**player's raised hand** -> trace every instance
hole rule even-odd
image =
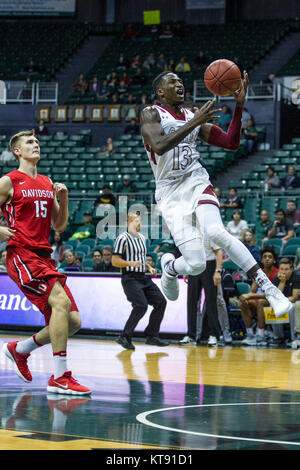
[[[53,187],[55,194],[56,197],[61,199],[62,198],[67,197],[68,193],[68,190],[64,183],[55,183],[54,182]]]
[[[243,73],[243,78],[241,81],[241,86],[236,91],[233,95],[237,103],[237,104],[242,105],[244,104],[245,99],[249,82],[248,74],[245,70]]]
[[[2,226],[4,227],[0,227],[0,241],[2,242],[6,242],[8,241],[15,236],[15,230],[11,229],[8,227]]]
[[[213,107],[216,101],[216,99],[212,99],[214,100],[210,100],[204,104],[201,108],[194,108],[194,119],[196,119],[197,120],[199,125],[203,124],[214,119],[216,119],[220,117],[217,113],[221,112],[221,108],[215,109]]]

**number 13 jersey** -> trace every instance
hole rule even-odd
[[[6,174],[11,180],[13,187],[13,196],[10,202],[2,205],[1,209],[7,221],[10,228],[15,230],[15,236],[8,242],[7,247],[17,246],[26,248],[30,250],[45,250],[52,251],[49,241],[51,226],[51,216],[54,199],[54,191],[50,179],[46,176],[39,174],[34,178],[18,170]]]
[[[201,126],[198,126],[188,135],[174,148],[161,155],[157,155],[148,144],[145,144],[146,151],[157,183],[162,182],[167,182],[170,178],[173,179],[178,178],[199,168],[203,168],[199,161],[200,156],[196,149],[196,143],[199,131]],[[156,104],[151,107],[154,108],[158,111],[160,118],[160,123],[166,135],[176,131],[182,126],[192,119],[194,115],[192,111],[186,108],[182,108],[181,115],[177,116],[170,110],[160,105]]]

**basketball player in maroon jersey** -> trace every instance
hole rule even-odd
[[[89,389],[79,384],[72,376],[67,367],[67,338],[78,330],[81,324],[80,315],[72,295],[66,284],[66,276],[62,273],[58,272],[55,263],[51,258],[52,250],[48,241],[52,224],[54,230],[60,232],[64,231],[68,221],[68,191],[64,184],[54,183],[46,176],[37,173],[37,164],[40,159],[39,143],[32,130],[18,133],[11,138],[9,147],[19,162],[19,168],[0,178],[0,206],[9,226],[0,228],[0,241],[7,241],[7,272],[28,299],[39,308],[45,318],[46,327],[25,341],[12,341],[3,345],[3,352],[12,362],[19,377],[29,383],[32,378],[27,362],[31,352],[41,346],[51,342],[54,360],[54,372],[48,383],[47,391],[57,393],[77,395],[86,395],[92,393]]]
[[[161,259],[162,274],[161,281],[163,291],[169,300],[177,300],[179,293],[179,284],[176,276],[185,274],[198,275],[206,269],[206,258],[204,246],[204,237],[206,236],[229,254],[230,258],[255,281],[263,291],[278,318],[291,309],[292,304],[270,281],[245,246],[226,231],[221,218],[218,199],[214,193],[207,171],[200,163],[196,144],[198,137],[208,144],[231,150],[237,150],[240,144],[242,112],[248,85],[248,74],[244,72],[239,89],[233,94],[236,104],[232,120],[226,133],[219,127],[209,122],[217,115],[220,109],[213,109],[214,100],[209,101],[200,108],[193,111],[184,106],[184,97],[185,91],[183,82],[177,74],[167,71],[158,75],[153,82],[153,88],[158,102],[152,106],[144,108],[141,114],[141,131],[148,156],[156,181],[156,201],[163,217],[182,256],[176,259],[172,253],[165,253]],[[197,223],[193,223],[194,215]]]

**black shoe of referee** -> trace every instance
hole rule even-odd
[[[169,342],[161,340],[160,338],[156,337],[148,337],[145,343],[149,345],[154,345],[163,347],[164,346],[168,346],[169,344]]]
[[[120,335],[117,339],[117,341],[120,345],[126,349],[129,349],[134,350],[135,348],[134,346],[128,338],[122,335]]]

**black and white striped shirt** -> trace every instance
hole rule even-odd
[[[144,236],[140,232],[137,236],[131,234],[128,232],[124,232],[117,237],[114,247],[113,254],[123,256],[121,257],[127,261],[141,261],[142,266],[138,268],[127,266],[126,268],[122,268],[122,274],[129,273],[127,272],[146,273],[146,255],[147,251],[146,244],[146,240]]]

